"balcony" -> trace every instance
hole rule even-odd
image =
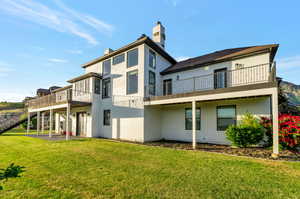
[[[47,107],[64,104],[71,103],[69,104],[81,106],[90,104],[92,101],[92,93],[88,92],[81,91],[75,90],[69,88],[64,90],[58,91],[45,96],[36,98],[28,101],[27,104],[29,109],[35,109]]]
[[[242,67],[232,70],[217,70],[212,73],[186,78],[169,81],[168,83],[163,85],[163,92],[159,95],[154,96],[146,95],[145,101],[149,101],[167,99],[181,97],[186,97],[205,94],[213,94],[225,92],[241,91],[266,87],[273,87],[277,86],[276,81],[276,68],[275,63],[267,63],[258,65],[246,67]],[[150,87],[146,88],[146,93],[149,93],[149,88]]]

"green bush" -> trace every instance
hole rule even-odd
[[[35,117],[33,118],[31,118],[30,123],[30,129],[36,129],[37,127],[37,118]],[[24,128],[26,131],[27,127],[27,119],[25,122],[21,124],[22,128]]]
[[[235,126],[230,126],[226,131],[226,135],[227,139],[231,141],[234,146],[242,147],[246,147],[250,145],[258,144],[264,137],[265,131],[264,127],[260,124],[260,121],[256,117],[249,113],[246,113],[239,124]]]

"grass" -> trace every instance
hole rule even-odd
[[[4,183],[4,190],[0,192],[0,198],[125,198],[298,198],[300,194],[300,163],[292,162],[267,161],[240,157],[235,157],[199,151],[189,151],[139,145],[99,139],[83,139],[67,141],[47,141],[35,138],[21,136],[21,131],[13,130],[10,136],[0,136],[0,168],[4,168],[13,162],[18,165],[27,167],[21,178],[12,179]]]

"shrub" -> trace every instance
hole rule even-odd
[[[266,148],[267,147],[268,147],[273,145],[273,141],[272,120],[270,118],[266,117],[261,117],[260,124],[261,122],[261,124],[265,129],[265,134],[267,139],[266,140],[264,144]]]
[[[284,148],[294,150],[298,147],[300,146],[300,116],[295,116],[284,114],[279,116],[279,139],[280,143]]]
[[[239,124],[235,126],[230,126],[226,131],[226,135],[227,139],[231,141],[234,146],[242,147],[246,147],[250,145],[257,144],[262,140],[264,136],[265,130],[258,119],[251,114],[250,113],[246,113]]]
[[[286,149],[293,150],[300,146],[300,116],[294,116],[287,114],[283,114],[279,116],[279,142],[282,147]],[[269,142],[268,140],[269,145],[272,145],[273,134],[272,127],[272,121],[270,118],[262,117],[262,124],[266,130],[266,134],[268,137]]]
[[[37,118],[35,117],[33,118],[31,118],[30,123],[30,129],[36,129],[37,127]],[[22,128],[24,128],[26,131],[27,127],[27,120],[21,124]]]

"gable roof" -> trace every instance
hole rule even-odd
[[[270,52],[271,54],[270,62],[272,62],[274,58],[279,45],[277,44],[269,44],[271,45],[254,46],[235,48],[227,49],[218,51],[193,58],[178,62],[165,69],[165,70],[160,73],[163,75],[188,70],[194,69],[199,67],[206,66],[212,64],[223,62],[236,59],[245,56],[257,53]]]
[[[91,72],[80,76],[79,76],[67,81],[69,83],[73,83],[87,78],[92,77],[96,77],[101,78],[101,75],[97,73]]]
[[[91,61],[84,64],[81,66],[84,68],[109,58],[126,51],[131,49],[135,47],[144,43],[145,43],[162,56],[166,59],[172,64],[175,64],[177,61],[171,56],[162,48],[151,39],[147,36],[143,34],[141,37],[140,37],[135,41],[112,52],[106,55],[104,55]]]

